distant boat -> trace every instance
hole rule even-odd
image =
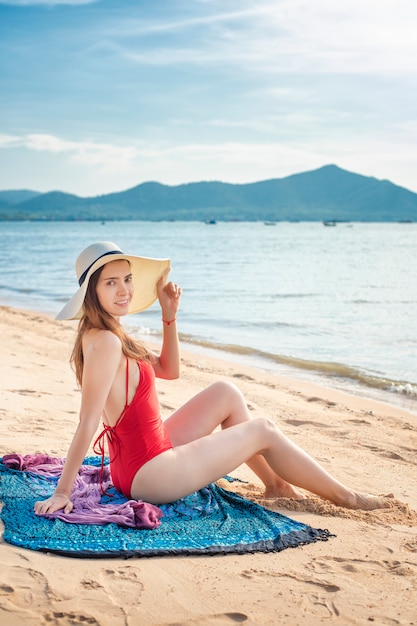
[[[326,226],[332,227],[336,226],[336,222],[334,221],[323,221],[323,225]]]
[[[264,221],[264,225],[269,226],[275,226],[276,224],[276,222],[272,221]]]

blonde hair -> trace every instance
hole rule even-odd
[[[120,339],[122,346],[122,351],[125,356],[139,360],[150,361],[149,354],[145,346],[142,342],[135,340],[129,336],[121,325],[109,314],[103,309],[98,299],[96,292],[96,286],[104,266],[95,271],[90,278],[84,301],[83,310],[83,314],[79,322],[77,335],[71,355],[70,361],[75,371],[77,381],[81,388],[84,363],[84,359],[82,347],[82,342],[85,332],[92,329],[107,330],[111,331]]]

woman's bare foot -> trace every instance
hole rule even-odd
[[[305,499],[305,495],[301,492],[296,489],[290,484],[282,480],[273,485],[267,485],[265,488],[264,497],[265,499],[282,498],[290,498],[300,500]]]
[[[346,508],[360,510],[364,510],[368,511],[372,510],[389,508],[392,507],[392,502],[390,502],[389,497],[383,496],[377,496],[356,492],[351,492],[351,495],[342,502],[335,503]]]

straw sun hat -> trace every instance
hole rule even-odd
[[[109,262],[117,260],[127,260],[130,264],[135,289],[133,297],[129,307],[128,313],[136,313],[144,310],[153,304],[157,297],[156,283],[170,268],[170,259],[157,259],[128,255],[124,254],[120,248],[114,243],[105,241],[92,244],[81,252],[76,261],[75,265],[77,278],[80,286],[78,290],[56,317],[57,320],[79,319],[82,314],[84,300],[90,278],[95,271]]]

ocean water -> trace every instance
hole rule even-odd
[[[74,266],[75,258],[84,247],[95,241],[106,240],[114,241],[127,252],[145,256],[170,257],[172,262],[171,278],[184,288],[178,326],[186,348],[218,354],[235,362],[243,362],[281,374],[299,377],[383,400],[417,412],[417,224],[378,224],[346,223],[327,228],[322,223],[218,223],[211,226],[201,222],[0,222],[0,304],[56,314],[77,288]],[[141,336],[158,335],[161,327],[159,309],[156,303],[148,311],[126,318],[126,325]]]

